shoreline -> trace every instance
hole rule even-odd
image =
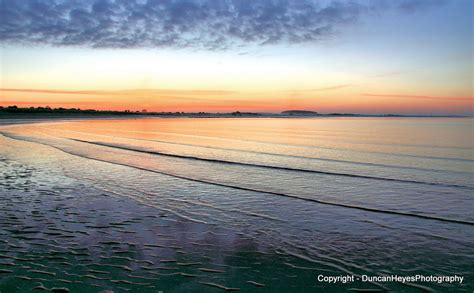
[[[466,119],[474,118],[473,116],[433,116],[411,115],[374,115],[352,114],[337,114],[301,115],[262,114],[240,115],[214,113],[202,114],[185,113],[185,114],[134,114],[128,115],[124,114],[116,115],[102,114],[86,115],[70,115],[54,114],[50,115],[36,114],[24,114],[26,115],[10,114],[4,115],[0,114],[0,125],[5,124],[5,121],[26,121],[31,122],[57,120],[101,120],[108,119],[112,120],[119,119],[131,119],[154,118],[258,118],[279,118],[294,119],[331,118],[386,118],[390,119],[397,118],[443,118]]]

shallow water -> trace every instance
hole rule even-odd
[[[36,287],[55,288],[62,287],[87,292],[108,289],[116,291],[219,291],[230,289],[290,292],[322,289],[326,285],[316,281],[317,275],[380,275],[387,274],[410,275],[464,275],[464,284],[417,283],[413,284],[356,282],[332,285],[333,289],[384,289],[408,291],[457,289],[472,291],[472,267],[474,251],[473,206],[474,145],[472,119],[408,118],[226,119],[154,119],[75,121],[4,126],[0,127],[1,184],[2,232],[0,239],[0,291],[29,290]]]

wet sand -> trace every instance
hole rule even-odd
[[[210,286],[219,290],[232,288],[247,289],[264,286],[276,280],[251,277],[255,274],[242,259],[261,261],[263,270],[274,261],[284,262],[276,255],[254,252],[255,243],[241,238],[241,251],[226,251],[223,241],[235,241],[235,236],[220,228],[184,220],[164,211],[142,205],[130,199],[116,197],[103,191],[79,184],[67,178],[50,177],[45,172],[1,158],[0,191],[1,211],[0,222],[3,228],[0,237],[0,289],[4,292],[26,292],[32,290],[64,288],[73,292],[98,292],[105,289],[123,291],[133,290],[142,292],[203,290]],[[236,281],[219,276],[234,271]],[[252,254],[251,258],[243,257],[246,253]]]
[[[173,214],[106,191],[100,190],[54,172],[24,165],[1,157],[0,162],[0,224],[2,228],[0,235],[0,291],[5,292],[28,292],[34,290],[50,290],[54,292],[100,292],[107,289],[116,292],[168,292],[254,290],[271,289],[283,292],[295,287],[315,287],[315,282],[288,284],[283,276],[301,277],[301,271],[313,275],[312,271],[297,269],[302,264],[292,265],[287,256],[281,255],[243,235],[212,225],[191,221]]]

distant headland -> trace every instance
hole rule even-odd
[[[280,113],[243,112],[237,111],[225,113],[199,112],[149,112],[145,110],[139,111],[123,110],[125,111],[109,110],[81,109],[77,108],[67,108],[35,107],[19,107],[15,105],[9,106],[0,106],[0,119],[23,119],[46,118],[68,118],[109,117],[121,116],[144,117],[150,117],[154,116],[161,117],[194,117],[198,118],[227,117],[278,117],[282,118],[301,117],[468,117],[466,116],[451,116],[429,115],[410,115],[388,114],[370,114],[342,113],[328,113],[324,114],[313,111],[305,110],[287,110]]]
[[[296,116],[317,116],[319,115],[318,112],[305,110],[289,110],[281,112],[281,115]]]

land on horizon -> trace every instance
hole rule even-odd
[[[371,114],[349,113],[320,113],[315,111],[303,110],[286,110],[278,113],[264,112],[246,112],[242,111],[226,112],[182,112],[184,111],[168,112],[164,111],[160,112],[149,112],[145,110],[140,111],[122,110],[124,111],[114,110],[101,110],[91,109],[69,108],[52,108],[47,106],[43,107],[19,107],[13,105],[11,106],[0,106],[0,119],[17,119],[54,118],[72,118],[76,117],[80,118],[95,117],[115,117],[119,116],[134,117],[194,117],[198,118],[238,117],[267,117],[284,118],[335,117],[441,117],[457,117],[462,118],[471,116],[451,115],[407,115],[387,113],[388,114]]]

